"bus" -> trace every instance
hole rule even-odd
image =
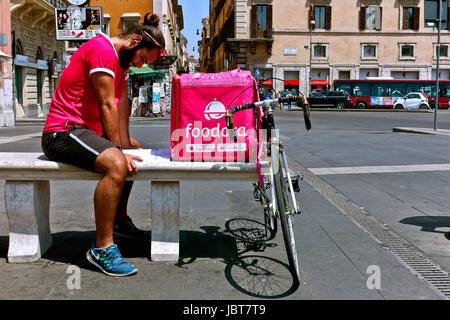
[[[410,80],[388,79],[366,79],[364,80],[354,79],[348,80],[338,79],[334,81],[334,90],[347,92],[351,97],[353,107],[362,109],[367,108],[393,108],[393,104],[398,98],[402,97],[411,92],[423,92],[428,98],[430,107],[434,109],[436,102],[436,80]],[[448,109],[450,101],[450,80],[439,80],[439,109]]]

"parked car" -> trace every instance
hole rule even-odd
[[[430,105],[429,105],[427,96],[423,93],[419,92],[412,92],[405,95],[405,96],[394,101],[394,109],[418,109],[431,110]]]
[[[334,107],[338,109],[348,108],[352,106],[352,101],[350,96],[346,92],[342,91],[327,91],[325,92],[319,92],[307,98],[309,103],[311,107]]]

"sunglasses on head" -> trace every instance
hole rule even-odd
[[[166,55],[167,53],[167,51],[153,38],[150,34],[145,31],[143,31],[145,35],[147,35],[155,44],[158,47],[159,51],[159,56],[157,57],[162,57]]]

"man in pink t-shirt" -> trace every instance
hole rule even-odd
[[[46,121],[43,131],[44,133],[53,132],[63,132],[69,130],[74,125],[79,125],[94,131],[101,137],[103,133],[103,130],[98,106],[97,95],[91,77],[96,73],[105,73],[113,78],[115,104],[119,104],[127,78],[128,68],[124,69],[120,66],[119,57],[110,38],[101,32],[98,36],[92,39],[79,48],[73,55],[67,63],[58,84],[51,101],[51,109]]]
[[[166,54],[164,38],[159,28],[159,17],[153,13],[147,25],[137,24],[130,25],[121,35],[111,38],[102,33],[82,45],[71,57],[65,67],[51,101],[49,112],[43,131],[42,148],[46,156],[51,160],[66,162],[103,175],[94,193],[94,203],[96,227],[96,239],[86,254],[87,260],[107,274],[114,276],[125,276],[137,273],[137,268],[123,259],[113,240],[113,233],[129,237],[149,239],[149,232],[137,229],[127,214],[127,203],[133,182],[125,182],[127,175],[136,174],[138,170],[134,161],[142,161],[141,158],[123,153],[121,149],[140,148],[139,142],[129,136],[129,106],[126,85],[128,70],[130,66],[138,67],[151,62]]]

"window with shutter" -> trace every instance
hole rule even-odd
[[[257,22],[257,6],[252,6],[251,11],[251,18],[250,29],[251,27],[250,34],[251,38],[256,38]]]
[[[366,28],[369,30],[373,30],[375,29],[376,19],[376,7],[374,6],[370,6],[366,8]]]
[[[420,26],[420,8],[418,7],[403,7],[402,29],[405,30],[415,30],[415,31],[419,30]]]
[[[315,23],[313,24],[310,22],[313,21],[315,22],[315,11],[314,7],[311,6],[309,9],[309,17],[308,26],[310,30],[314,30],[316,26],[315,27]]]
[[[376,14],[375,29],[377,30],[381,30],[382,28],[382,7],[376,7]]]
[[[361,7],[359,15],[359,29],[362,30],[381,30],[382,24],[382,8],[378,6],[368,6],[366,7]]]
[[[273,28],[272,24],[273,14],[272,5],[268,5],[267,8],[267,28],[265,37],[268,38],[272,38],[272,28]]]
[[[420,27],[420,9],[419,7],[415,7],[413,10],[413,30],[418,31]]]
[[[256,8],[256,38],[263,38],[267,36],[268,26],[268,6],[266,5],[257,5]]]
[[[449,22],[448,20],[450,20],[450,8],[449,6],[447,9],[447,29],[450,31],[450,21]]]
[[[360,8],[359,21],[359,29],[361,30],[365,30],[366,24],[366,7],[362,7]]]
[[[324,6],[315,6],[314,9],[314,14],[315,28],[320,29],[325,29],[326,27],[326,7]]]
[[[326,19],[325,28],[326,30],[330,30],[331,28],[332,9],[332,7],[331,6],[327,6],[326,9]]]
[[[413,8],[403,7],[403,11],[402,28],[403,30],[407,30],[410,29],[410,9],[412,9]],[[412,27],[411,28],[412,30]]]

